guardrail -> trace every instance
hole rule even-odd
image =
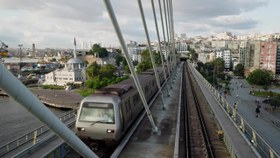
[[[34,130],[23,135],[5,144],[0,147],[0,157],[1,157],[25,145],[25,149],[30,147],[36,145],[36,143],[43,139],[45,134],[50,131],[45,125],[35,129]],[[60,116],[59,117],[60,120],[65,123],[69,120],[75,117],[75,110],[71,110],[71,111],[65,113]],[[70,123],[66,123],[70,125],[72,124]],[[30,143],[31,142],[33,143]]]
[[[219,104],[227,113],[231,118],[240,131],[243,133],[248,142],[252,143],[251,144],[260,155],[261,157],[266,158],[273,158],[280,157],[279,153],[272,148],[270,144],[263,139],[249,124],[248,122],[244,120],[244,118],[240,115],[236,109],[231,106],[230,105],[220,94],[200,73],[193,67],[191,65],[191,68],[199,77],[202,81],[202,82],[208,89],[220,104]],[[225,138],[225,142],[227,146],[231,148],[230,142],[227,142],[231,139],[227,139],[226,132],[224,136]]]

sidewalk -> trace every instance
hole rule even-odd
[[[260,103],[261,107],[262,105],[261,111],[262,115],[267,119],[274,122],[276,121],[279,122],[278,127],[280,130],[280,112],[276,112],[270,111],[265,110],[265,107],[268,105],[262,102],[266,98],[261,97],[253,96],[249,94],[251,87],[244,79],[232,79],[230,83],[231,83],[230,86],[231,91],[230,94],[232,95],[227,95],[228,99],[227,99],[231,105],[234,105],[235,102],[241,102],[241,101],[247,104],[251,109],[253,113],[255,112],[256,104],[255,105],[255,100],[259,99]],[[241,82],[243,86],[241,88],[240,84]],[[238,98],[236,97],[237,95],[238,93]],[[232,90],[233,89],[235,90]]]

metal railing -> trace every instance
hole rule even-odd
[[[30,132],[27,133],[5,144],[0,147],[0,157],[1,157],[19,148],[24,146],[24,148],[23,150],[32,146],[36,144],[45,137],[46,137],[46,133],[50,131],[51,130],[44,125],[43,125],[39,127]],[[60,120],[66,124],[70,126],[76,120],[72,118],[75,118],[75,110],[71,110],[71,111],[65,113],[60,116],[59,117]],[[69,122],[70,121],[72,122]]]
[[[220,104],[219,104],[224,110],[231,118],[240,131],[242,132],[247,140],[247,142],[250,142],[251,144],[261,157],[268,158],[273,158],[280,157],[279,153],[273,149],[271,145],[259,135],[247,121],[240,115],[236,109],[231,106],[230,105],[220,94],[219,91],[214,88],[194,67],[192,67],[193,72],[195,72],[199,77],[202,81],[203,84],[205,85],[215,98]],[[225,137],[225,143],[231,148],[232,148],[230,141],[229,143],[230,140]],[[236,149],[229,149],[231,150],[235,150]]]

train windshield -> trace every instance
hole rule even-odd
[[[110,103],[100,103],[87,102],[83,103],[79,119],[79,121],[91,122],[96,123],[101,123],[114,124],[115,120],[114,119],[114,114],[113,105]]]

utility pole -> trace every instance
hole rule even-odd
[[[22,62],[21,64],[22,60],[22,53],[21,48],[24,46],[22,44],[18,44],[19,50],[19,76],[17,77],[21,78],[22,77],[21,74],[21,70]]]

